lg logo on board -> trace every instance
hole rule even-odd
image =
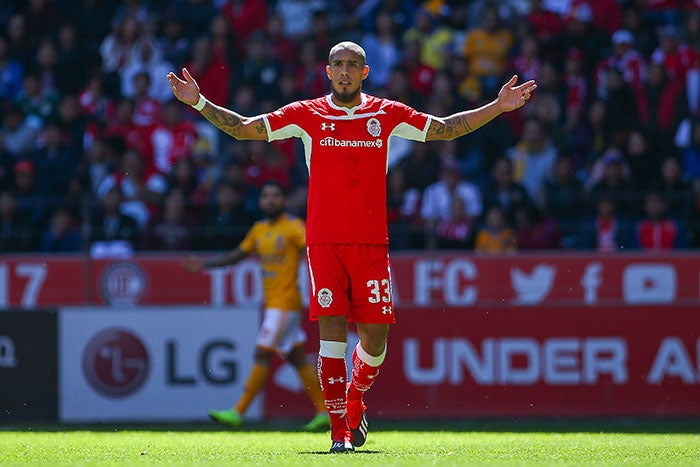
[[[82,365],[84,375],[89,384],[99,393],[107,397],[118,398],[129,396],[139,390],[147,378],[149,371],[149,356],[145,347],[138,337],[126,330],[117,328],[112,328],[99,333],[89,341],[83,354]]]

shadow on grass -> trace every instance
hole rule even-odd
[[[400,419],[390,420],[371,420],[370,430],[374,432],[389,431],[467,432],[580,432],[603,433],[607,432],[636,433],[700,433],[700,417],[675,418],[659,417],[652,418],[492,418],[461,420],[429,419],[411,420]],[[49,432],[72,431],[116,432],[125,431],[182,432],[272,432],[304,432],[302,428],[303,420],[280,420],[260,422],[250,422],[241,428],[234,429],[211,423],[156,423],[152,424],[136,423],[115,423],[69,424],[46,423],[8,422],[0,420],[0,431],[22,431]]]
[[[332,453],[328,451],[301,451],[297,453],[300,455],[328,455],[341,456],[345,455],[352,456],[370,454],[381,454],[385,452],[377,450],[356,450],[356,451],[344,453]]]

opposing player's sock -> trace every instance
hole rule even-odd
[[[269,370],[268,366],[254,363],[244,386],[244,391],[235,407],[236,411],[241,415],[245,413],[248,407],[260,390],[263,388],[268,377]]]
[[[325,401],[325,405],[328,411],[331,425],[331,440],[336,441],[342,441],[351,436],[347,422],[347,400],[346,389],[347,369],[345,361],[345,351],[347,346],[345,342],[328,341],[320,340],[318,364],[318,373],[320,385]]]
[[[326,413],[326,408],[323,394],[321,390],[318,378],[318,375],[311,364],[306,364],[297,370],[302,383],[309,397],[312,401],[316,409],[316,413]]]

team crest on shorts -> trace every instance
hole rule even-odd
[[[368,120],[367,125],[367,129],[370,134],[374,137],[378,137],[380,135],[381,131],[381,126],[379,120],[375,118],[372,118]]]
[[[331,304],[333,300],[332,293],[330,289],[326,288],[321,288],[318,292],[317,296],[318,302],[322,308],[328,308]]]

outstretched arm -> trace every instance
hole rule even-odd
[[[201,270],[225,266],[234,264],[245,258],[248,255],[239,248],[234,249],[221,256],[205,261],[195,256],[189,256],[184,259],[181,264],[184,269],[189,272],[200,272]]]
[[[522,106],[529,99],[531,94],[537,87],[533,79],[515,87],[517,80],[517,75],[511,78],[500,90],[495,100],[481,107],[471,110],[461,112],[445,117],[432,117],[432,121],[428,130],[426,141],[441,140],[451,140],[471,132],[486,124],[502,113],[514,110]]]
[[[254,117],[245,117],[233,111],[214,104],[206,100],[200,93],[200,88],[187,69],[182,68],[183,80],[172,72],[166,74],[174,96],[183,103],[196,107],[205,118],[222,131],[239,140],[267,140],[267,131],[263,120],[260,116]]]

